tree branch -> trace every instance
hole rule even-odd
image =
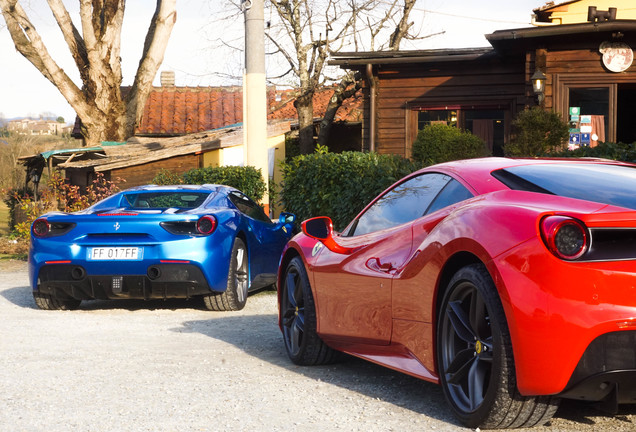
[[[172,30],[176,21],[176,0],[157,0],[157,5],[145,41],[142,56],[135,78],[134,82],[129,93],[126,98],[126,103],[129,122],[137,123],[140,121],[143,110],[155,76],[162,62],[166,47]]]

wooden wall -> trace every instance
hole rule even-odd
[[[376,152],[410,156],[412,142],[415,138],[417,115],[414,107],[466,106],[499,106],[503,109],[508,109],[514,114],[528,103],[530,95],[525,74],[525,60],[522,56],[504,59],[494,56],[490,56],[485,60],[462,61],[441,63],[428,63],[404,65],[380,65],[373,71],[377,78],[377,121]],[[364,133],[366,150],[369,142],[369,113],[365,109]]]
[[[162,169],[169,170],[181,174],[191,169],[200,167],[201,160],[202,155],[190,154],[152,162],[144,164],[110,170],[111,181],[115,181],[117,177],[125,179],[125,183],[120,184],[120,189],[124,189],[135,186],[150,184],[157,173]]]

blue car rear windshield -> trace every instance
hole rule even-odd
[[[125,194],[123,200],[123,205],[130,209],[164,209],[171,208],[190,209],[199,207],[206,199],[209,195],[209,192],[179,191],[170,191],[166,192],[146,192]]]
[[[636,209],[636,168],[632,167],[604,164],[567,164],[542,164],[513,167],[494,171],[492,175],[511,189],[537,192],[590,201],[632,209]]]

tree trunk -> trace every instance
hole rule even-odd
[[[336,87],[332,96],[328,104],[323,118],[320,124],[320,128],[318,138],[318,144],[322,146],[327,146],[336,113],[346,99],[353,96],[362,87],[362,82],[358,73],[355,76],[347,74]]]
[[[48,0],[49,6],[66,42],[78,69],[81,81],[81,88],[76,85],[51,57],[43,41],[18,0],[0,0],[0,8],[16,48],[29,61],[57,88],[73,108],[81,120],[87,145],[97,145],[102,141],[124,141],[133,135],[136,123],[140,119],[155,76],[161,64],[167,43],[176,19],[176,0],[157,0],[156,9],[148,31],[140,64],[133,84],[125,99],[122,94],[121,47],[121,37],[125,0],[114,0],[97,2],[85,1],[80,2],[81,35],[61,0]]]
[[[313,110],[313,90],[309,90],[298,97],[295,103],[299,120],[299,149],[301,154],[308,154],[313,153],[315,148],[314,139]]]

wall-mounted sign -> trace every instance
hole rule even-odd
[[[599,52],[602,53],[602,57],[603,65],[609,70],[613,72],[622,72],[628,69],[631,65],[633,61],[633,51],[628,44],[621,42],[602,42],[599,48]]]
[[[581,141],[581,145],[588,146],[589,146],[591,138],[590,134],[588,133],[581,133],[580,139]]]
[[[569,144],[572,145],[579,145],[580,143],[580,134],[578,133],[570,133],[569,140]]]

